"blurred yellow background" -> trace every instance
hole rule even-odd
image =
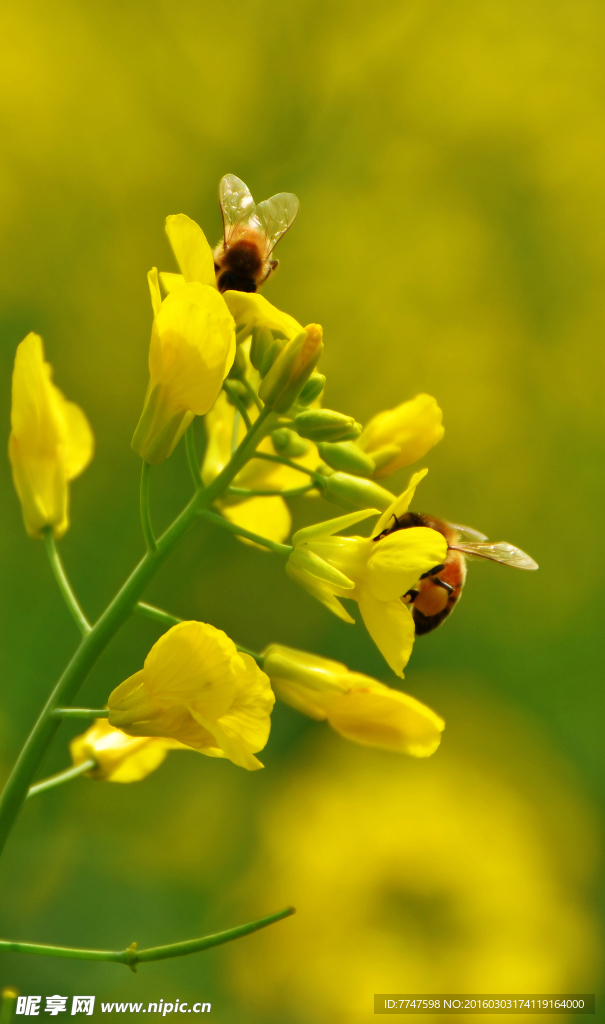
[[[424,390],[436,396],[444,411],[446,437],[431,454],[417,507],[527,549],[542,567],[536,575],[473,563],[461,605],[443,628],[417,642],[404,687],[448,719],[442,747],[428,763],[353,748],[327,729],[278,706],[263,772],[249,775],[231,764],[176,752],[154,776],[133,787],[78,781],[28,804],[1,865],[1,933],[16,939],[111,948],[178,941],[296,903],[299,915],[231,946],[126,972],[122,967],[9,955],[0,956],[0,980],[35,994],[95,992],[101,1000],[206,999],[221,1024],[354,1024],[371,1021],[376,991],[600,991],[600,811],[604,796],[602,651],[603,321],[605,166],[605,12],[597,0],[427,0],[210,4],[208,0],[6,1],[0,11],[0,401],[7,433],[10,378],[15,346],[30,329],[42,333],[58,385],[88,412],[98,442],[95,462],[73,486],[73,525],[60,548],[88,613],[99,613],[144,549],[138,520],[139,461],[129,448],[145,391],[151,315],[145,274],[152,265],[174,269],[162,225],[168,213],[186,212],[219,240],[218,181],[228,170],[245,179],[258,201],[282,190],[298,193],[301,216],[277,252],[282,264],[264,294],[303,323],[320,322],[325,332],[326,403],[361,420]],[[182,544],[146,596],[177,614],[211,622],[255,649],[274,640],[317,651],[394,684],[363,628],[340,623],[286,578],[279,560],[202,527]],[[26,538],[5,461],[0,536],[2,567],[2,763],[7,770],[77,637],[53,584],[41,545]],[[140,664],[159,630],[134,620],[111,646],[85,686],[81,699],[93,706]],[[166,523],[190,493],[182,448],[153,477],[154,516]],[[73,726],[63,726],[43,773],[64,767]],[[297,523],[335,507],[294,503]]]

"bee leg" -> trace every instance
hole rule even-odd
[[[433,584],[446,590],[449,594],[453,593],[455,588],[449,584],[437,577],[430,580]]]
[[[403,595],[402,600],[406,605],[411,605],[419,595],[419,590],[411,589]]]

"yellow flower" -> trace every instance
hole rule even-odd
[[[413,399],[405,402],[393,409],[379,413],[371,419],[355,443],[373,459],[377,467],[373,476],[379,478],[389,475],[423,457],[425,453],[443,438],[442,413],[435,399],[428,394],[419,394]]]
[[[273,643],[265,651],[264,666],[277,697],[297,710],[317,720],[327,720],[334,729],[346,738],[362,744],[419,757],[429,756],[439,747],[444,721],[427,707],[412,697],[362,674],[352,672],[343,664]]]
[[[150,380],[143,411],[132,441],[133,450],[150,463],[159,463],[168,457],[195,415],[204,415],[214,403],[235,356],[235,338],[234,321],[222,297],[215,288],[197,281],[186,282],[161,301],[156,268],[148,274],[154,315],[149,358]]]
[[[417,484],[426,475],[427,469],[413,475],[407,489],[381,515],[370,538],[334,536],[341,530],[377,513],[375,509],[363,510],[299,530],[292,539],[294,549],[287,563],[288,574],[346,622],[354,622],[337,598],[344,597],[356,600],[368,631],[393,671],[400,677],[412,651],[415,635],[413,617],[401,599],[428,570],[444,562],[447,554],[447,541],[437,531],[424,527],[415,527],[392,533],[378,541],[374,540],[393,519],[406,511],[413,497]]]
[[[273,331],[276,335],[290,340],[305,330],[294,318],[276,308],[263,296],[257,293],[246,293],[239,291],[229,290],[224,293],[224,298],[235,320],[239,331],[244,338],[255,328],[263,328]]]
[[[223,514],[236,524],[277,542],[281,542],[288,536],[291,526],[291,516],[286,502],[280,496],[259,496],[248,498],[237,498],[233,496],[220,503]],[[207,445],[202,468],[202,479],[207,486],[219,474],[230,459],[235,417],[235,411],[223,391],[205,418]],[[241,488],[274,490],[299,487],[309,481],[308,475],[286,466],[262,459],[252,459],[234,479],[233,485]],[[316,447],[310,444],[307,454],[292,460],[304,467],[315,468],[319,460]],[[266,436],[259,445],[257,450],[276,455],[271,439]],[[238,442],[244,437],[245,426],[240,419],[238,431]],[[249,414],[252,420],[259,414],[251,407]]]
[[[54,538],[60,538],[69,526],[69,482],[83,471],[91,460],[94,447],[93,435],[85,415],[77,405],[67,401],[51,379],[52,369],[44,360],[42,338],[32,332],[17,346],[12,385],[11,429],[8,450],[16,490],[21,503],[26,530],[31,537],[40,537],[46,527],[52,527]]]
[[[119,685],[109,697],[109,723],[132,736],[155,736],[174,739],[209,756],[226,758],[251,771],[263,767],[254,754],[265,746],[270,732],[270,714],[275,699],[267,678],[250,655],[238,653],[234,642],[222,631],[210,625],[188,620],[173,627],[158,640],[149,653],[142,669]]]
[[[169,749],[187,749],[184,745],[175,740],[156,737],[133,737],[111,726],[106,719],[97,719],[93,725],[83,734],[74,738],[69,745],[74,766],[79,765],[92,758],[96,761],[96,767],[85,774],[90,778],[95,780],[122,783],[138,782],[156,769],[164,760]]]

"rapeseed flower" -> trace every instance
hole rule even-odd
[[[74,403],[68,402],[52,381],[52,368],[45,362],[42,338],[31,332],[17,347],[12,384],[11,430],[8,448],[14,483],[21,505],[26,530],[31,537],[40,537],[45,529],[50,528],[57,539],[65,533],[69,524],[69,482],[80,474],[90,462],[94,448],[94,440],[90,426],[82,410]]]
[[[157,737],[131,736],[110,725],[106,719],[97,719],[91,727],[83,734],[74,738],[69,745],[74,766],[81,764],[90,759],[94,759],[97,765],[85,774],[93,780],[121,783],[138,782],[156,769],[164,760],[170,749],[189,749],[176,740]]]
[[[423,527],[415,527],[394,532],[380,539],[376,539],[392,520],[407,511],[417,485],[428,470],[423,470],[413,476],[407,489],[382,513],[370,537],[336,536],[338,532],[378,512],[366,509],[299,530],[292,538],[294,549],[287,563],[288,574],[345,622],[354,622],[338,598],[346,597],[358,601],[361,615],[369,633],[394,672],[401,677],[412,650],[415,636],[414,622],[410,611],[401,599],[427,571],[444,562],[447,554],[447,541],[438,531]]]
[[[150,380],[142,414],[132,441],[132,449],[149,463],[161,463],[170,455],[182,435],[196,415],[204,415],[213,405],[235,357],[235,324],[222,297],[215,288],[197,281],[190,281],[177,288],[162,301],[156,271],[154,267],[148,276],[154,314],[149,357]]]
[[[346,738],[361,744],[419,757],[429,756],[438,748],[444,726],[443,720],[430,709],[412,697],[360,673],[351,672],[341,663],[272,643],[264,653],[264,667],[277,697],[297,710],[317,720],[327,720],[334,730]]]
[[[443,436],[442,413],[435,399],[427,394],[419,394],[413,399],[402,403],[394,409],[382,411],[370,420],[355,443],[363,451],[372,458],[376,466],[373,475],[375,479],[390,475],[399,469],[409,465],[422,458],[431,447],[440,441]]]
[[[234,643],[224,632],[210,625],[195,621],[187,621],[174,626],[158,640],[149,653],[142,669],[119,685],[109,696],[109,723],[131,736],[152,736],[176,740],[209,756],[226,758],[250,771],[264,766],[254,755],[265,746],[270,732],[270,713],[275,699],[267,677],[250,655],[239,653]]]

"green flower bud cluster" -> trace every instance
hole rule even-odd
[[[353,440],[360,435],[362,428],[353,418],[332,410],[324,409],[310,409],[297,413],[292,423],[294,428],[300,436],[316,442],[323,442],[348,441]]]
[[[294,405],[316,366],[323,350],[322,329],[319,325],[311,324],[300,333],[285,344],[266,373],[258,391],[259,397],[264,404],[278,413],[286,413]],[[272,350],[270,346],[263,358],[263,366]]]

